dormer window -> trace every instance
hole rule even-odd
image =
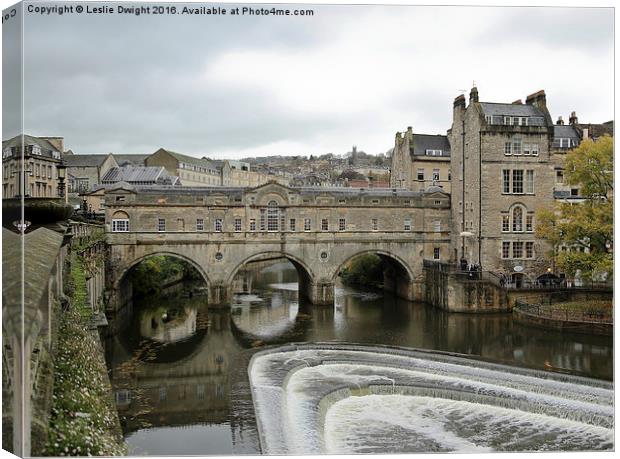
[[[5,159],[11,156],[12,154],[12,149],[9,147],[8,147],[3,150],[3,159]]]
[[[56,151],[52,151],[52,156],[55,160],[56,159],[60,160],[61,158],[60,152]]]
[[[39,145],[32,145],[32,155],[41,155],[41,149]]]
[[[426,151],[426,155],[429,156],[442,156],[443,151],[438,149],[427,149]]]

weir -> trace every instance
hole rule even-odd
[[[552,375],[538,371],[493,364],[443,353],[370,346],[319,344],[290,346],[257,353],[250,362],[249,373],[263,454],[343,454],[378,452],[383,453],[513,451],[554,450],[613,450],[613,389],[611,384],[574,376]]]

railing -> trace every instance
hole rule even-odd
[[[512,290],[607,290],[613,288],[613,284],[609,282],[581,281],[576,282],[557,278],[559,279],[537,280],[532,281],[528,280],[524,280],[515,282],[508,281],[505,283],[505,287]]]
[[[524,313],[543,318],[564,321],[599,323],[603,323],[608,324],[613,323],[613,316],[611,306],[608,311],[596,308],[577,310],[561,306],[561,304],[550,304],[528,303],[523,300],[517,299],[515,303],[514,309]]]

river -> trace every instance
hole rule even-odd
[[[342,285],[336,289],[334,306],[314,306],[298,300],[296,270],[287,262],[280,262],[252,274],[251,293],[237,294],[229,310],[208,310],[205,297],[183,286],[165,296],[137,301],[112,321],[106,342],[106,357],[123,430],[131,455],[204,455],[255,454],[260,453],[246,367],[254,351],[268,345],[295,342],[339,342],[377,344],[446,351],[477,356],[488,361],[609,380],[613,377],[613,337],[565,333],[528,327],[513,322],[511,314],[465,314],[444,312],[423,304],[404,301],[382,292],[367,292]]]

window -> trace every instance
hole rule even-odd
[[[563,170],[556,170],[556,184],[563,184],[564,182],[564,177]]]
[[[441,205],[442,203],[442,201],[440,200],[434,200],[434,204],[437,205]]]
[[[578,196],[579,194],[579,190],[576,188],[571,188],[571,196]]]
[[[434,220],[433,225],[434,232],[440,232],[441,230],[441,221],[435,221]]]
[[[167,398],[167,391],[166,387],[160,387],[159,390],[159,400],[161,401],[165,401]]]
[[[35,174],[38,178],[40,175],[40,166],[37,162],[37,164],[35,164]]]
[[[493,117],[490,115],[485,115],[485,119],[488,125],[489,124],[493,124]]]
[[[238,217],[234,219],[234,226],[235,232],[241,232],[242,230],[242,222],[241,218],[238,218]]]
[[[529,232],[533,232],[533,215],[529,214],[526,217],[526,231]]]
[[[526,170],[526,175],[525,192],[529,194],[533,194],[534,192],[534,171],[532,170]]]
[[[196,220],[196,231],[204,231],[204,219],[201,218]]]
[[[417,174],[417,180],[422,181],[424,181],[424,169],[418,169]]]
[[[513,155],[521,155],[522,153],[522,142],[520,138],[514,138],[512,142],[512,151]]]
[[[215,221],[215,232],[222,232],[223,230],[223,219],[219,218],[216,218]]]
[[[296,231],[296,220],[295,218],[291,218],[289,221],[289,230],[292,232]]]
[[[256,219],[250,219],[250,231],[256,231]]]
[[[266,227],[266,211],[263,207],[263,209],[260,209],[260,231],[265,231]]]
[[[531,155],[534,156],[538,156],[539,154],[539,145],[537,144],[531,144]]]
[[[439,181],[440,179],[440,173],[439,169],[433,169],[433,181]]]
[[[11,148],[8,147],[3,150],[3,159],[5,159],[11,156],[12,155],[12,151]]]
[[[571,145],[570,139],[568,138],[560,138],[560,148],[569,148]]]
[[[276,201],[271,201],[268,203],[267,218],[267,230],[271,232],[278,231],[279,210],[278,205]]]
[[[527,241],[525,245],[526,258],[532,258],[534,257],[533,248],[533,244],[535,244],[531,241]]]
[[[304,220],[304,231],[311,231],[311,219],[307,218],[305,219]]]
[[[41,155],[41,147],[38,145],[33,145],[32,148],[32,154],[35,155]]]
[[[510,170],[503,170],[503,193],[509,193],[510,191]]]
[[[438,247],[434,247],[433,252],[433,257],[435,260],[439,260],[440,258],[440,248]]]
[[[503,214],[502,217],[502,232],[509,232],[510,230],[510,222],[509,215],[507,214]]]
[[[513,250],[512,248],[512,257],[515,258],[523,258],[523,242],[517,241],[516,241],[512,243]]]
[[[502,258],[505,259],[509,258],[510,256],[510,242],[505,241],[503,242],[502,243]]]
[[[378,231],[378,219],[374,218],[372,219],[371,220],[371,229],[374,231]]]
[[[523,231],[523,211],[521,207],[518,206],[513,209],[512,232],[519,232]]]
[[[505,149],[504,154],[507,155],[511,155],[512,153],[512,143],[510,142],[505,142]]]
[[[51,179],[52,177],[52,167],[50,166],[47,167],[48,171],[48,178]]]
[[[412,220],[410,219],[405,219],[404,222],[404,231],[411,231],[412,229]]]
[[[512,193],[521,194],[523,193],[523,170],[512,170]]]
[[[158,221],[157,230],[160,232],[165,232],[166,230],[166,220],[162,218],[159,218]]]
[[[344,218],[339,218],[339,231],[345,231],[346,229],[346,219]]]
[[[329,225],[328,220],[327,218],[323,218],[321,221],[321,227],[322,231],[328,231],[329,229]]]
[[[427,156],[442,156],[443,152],[442,150],[438,149],[427,149],[425,153],[426,153]]]
[[[112,231],[115,232],[128,232],[129,230],[129,219],[113,219],[112,222]]]

